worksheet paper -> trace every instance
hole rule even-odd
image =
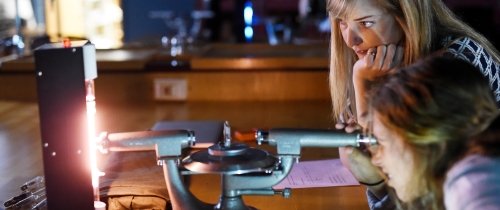
[[[287,177],[279,184],[274,186],[273,189],[294,188],[303,188],[322,187],[345,186],[359,185],[359,183],[348,169],[344,167],[339,159],[329,159],[325,160],[303,161],[295,164]]]

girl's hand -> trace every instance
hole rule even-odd
[[[373,165],[370,158],[369,153],[360,150],[360,149],[352,147],[340,147],[339,152],[340,158],[344,166],[348,168],[359,182],[368,183],[375,183],[380,182],[383,178],[382,174],[379,168]]]
[[[371,161],[371,151],[369,150],[372,146],[361,145],[359,148],[349,147],[339,147],[339,153],[340,159],[344,166],[350,170],[355,177],[359,182],[368,183],[375,183],[379,182],[383,179],[380,172],[379,168],[373,165]],[[351,116],[346,123],[344,119],[339,119],[340,122],[336,124],[336,129],[344,129],[347,133],[351,133],[357,130],[360,130],[361,128],[356,122],[355,118]]]
[[[340,130],[343,129],[348,133],[352,133],[353,132],[362,129],[356,121],[354,117],[350,117],[346,123],[344,120],[340,120],[340,122],[337,122],[335,126],[335,128]]]
[[[368,152],[362,151],[358,148],[350,147],[339,147],[339,153],[340,159],[344,166],[349,169],[355,178],[361,183],[368,184],[366,186],[374,195],[380,199],[387,194],[385,181],[383,183],[384,178],[383,174],[379,168],[372,164],[371,159]]]
[[[387,45],[382,45],[375,48],[369,49],[366,55],[361,59],[356,62],[353,68],[354,79],[371,80],[388,72],[402,63],[403,53],[403,47],[395,44],[389,44]]]

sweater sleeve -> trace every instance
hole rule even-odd
[[[491,87],[496,98],[497,104],[500,108],[500,61],[495,60],[480,44],[473,40],[467,37],[463,37],[452,41],[447,45],[446,49],[446,53],[455,57],[469,62],[479,69],[484,76],[488,79]]]
[[[396,208],[396,206],[393,200],[391,200],[389,195],[388,194],[383,197],[384,198],[379,199],[372,193],[368,190],[366,190],[367,198],[370,210],[395,210]]]
[[[444,185],[444,193],[445,205],[447,210],[474,210],[478,209],[485,210],[500,210],[500,201],[498,193],[500,190],[500,158],[492,158],[476,155],[472,155],[459,162],[448,172]]]

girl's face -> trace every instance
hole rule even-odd
[[[372,155],[372,163],[380,168],[386,175],[388,179],[388,185],[394,188],[399,198],[404,202],[410,201],[418,196],[417,190],[411,188],[409,183],[416,178],[414,175],[414,156],[412,151],[410,150],[402,137],[392,130],[386,127],[381,123],[377,114],[375,114],[373,121],[373,134],[377,137],[378,145],[371,149]]]
[[[351,9],[346,13],[345,17],[338,18],[338,22],[342,35],[344,41],[348,47],[352,48],[360,60],[367,54],[367,50],[381,45],[394,44],[398,44],[403,36],[403,32],[395,18],[377,4],[375,0],[357,0]]]

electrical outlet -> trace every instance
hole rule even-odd
[[[179,101],[186,100],[187,98],[187,83],[186,79],[170,78],[155,78],[154,81],[154,96],[156,100],[175,101]]]

